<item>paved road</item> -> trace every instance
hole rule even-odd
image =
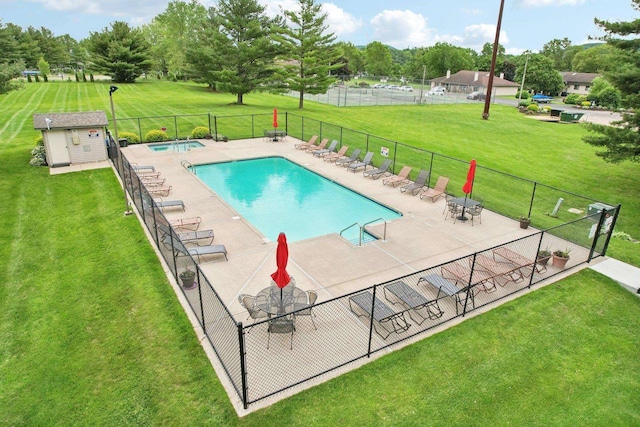
[[[614,121],[620,120],[622,117],[620,113],[597,110],[586,110],[569,105],[567,105],[560,103],[553,103],[551,104],[542,104],[545,105],[549,105],[553,108],[556,108],[568,113],[583,113],[584,115],[581,120],[593,123],[606,125]],[[497,97],[492,100],[494,103],[504,105],[510,105],[516,107],[518,104],[518,100],[514,98],[514,99],[503,98]]]

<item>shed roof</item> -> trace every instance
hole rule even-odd
[[[587,84],[591,84],[595,78],[601,76],[601,74],[595,73],[589,73],[567,72],[562,72],[561,75],[565,84],[581,84],[579,83]]]
[[[448,84],[466,86],[487,86],[489,77],[489,72],[483,71],[478,71],[462,70],[447,77],[443,77],[432,79],[432,82],[440,84]],[[496,76],[494,76],[493,85],[495,87],[519,87],[518,84]]]
[[[92,112],[51,113],[39,114],[34,114],[33,117],[34,129],[38,130],[51,129],[66,129],[92,127],[99,127],[106,126],[109,124],[105,111],[94,111]],[[47,126],[47,119],[49,119],[49,126]]]

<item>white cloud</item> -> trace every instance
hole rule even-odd
[[[433,30],[427,27],[427,20],[423,15],[415,13],[409,10],[386,10],[378,14],[371,19],[371,24],[373,28],[373,39],[400,49],[411,47],[429,46],[435,42]]]
[[[584,4],[586,0],[521,0],[521,5],[528,7],[540,7],[554,5],[552,6],[575,5]]]
[[[477,16],[483,14],[483,11],[479,9],[475,9],[463,8],[462,11],[465,14],[473,16]]]
[[[327,13],[326,23],[328,27],[328,31],[339,37],[348,34],[357,32],[363,25],[361,20],[346,12],[341,8],[332,3],[323,3],[322,8],[323,12]]]

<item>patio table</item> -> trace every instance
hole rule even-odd
[[[271,315],[280,315],[304,308],[308,306],[306,302],[306,292],[290,283],[282,289],[275,285],[270,286],[261,290],[256,296],[255,305],[261,310]],[[300,301],[305,301],[304,303]]]
[[[464,215],[466,208],[474,207],[481,204],[481,202],[465,197],[458,197],[451,200],[451,202],[463,208],[460,216],[456,217],[456,219],[464,222],[469,219]]]

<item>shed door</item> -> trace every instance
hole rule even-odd
[[[48,131],[48,144],[50,151],[51,166],[63,166],[71,164],[71,160],[69,151],[67,147],[67,139],[66,132],[62,130],[63,131]]]

